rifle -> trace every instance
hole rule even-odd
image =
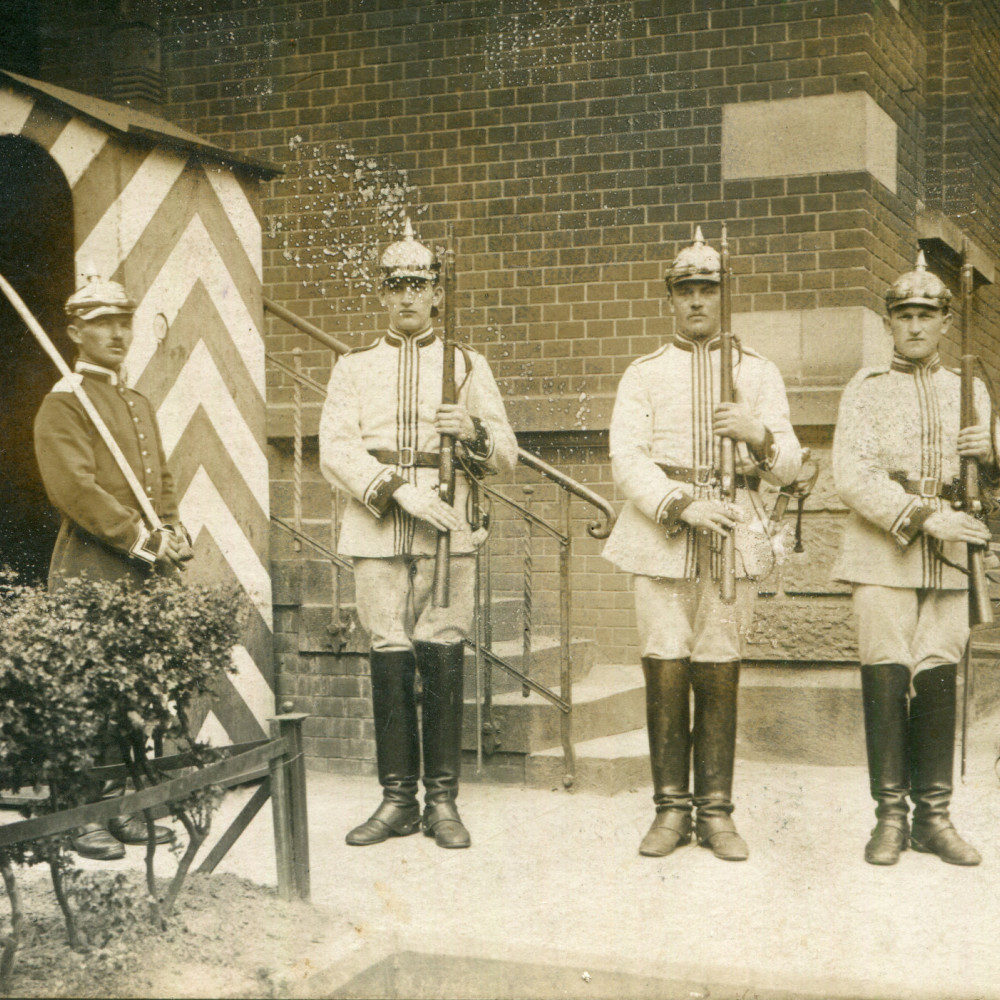
[[[733,363],[734,340],[731,325],[731,290],[729,249],[726,224],[723,224],[720,246],[720,316],[721,320],[720,369],[720,402],[735,402]],[[735,529],[731,529],[721,541],[720,595],[722,602],[731,603],[735,600]],[[721,500],[733,504],[736,497],[735,442],[731,437],[721,437],[719,465]]]
[[[444,303],[442,381],[442,405],[453,405],[456,400],[454,317],[454,297],[455,271],[453,241],[453,225],[449,223],[447,229],[447,241],[443,264]],[[450,532],[442,531],[438,533],[433,590],[433,604],[437,607],[448,607],[450,603]],[[442,434],[440,440],[439,463],[439,498],[450,506],[455,500],[455,441],[451,435]]]
[[[972,350],[971,313],[973,302],[974,275],[973,266],[969,258],[969,242],[967,236],[963,241],[961,279],[962,304],[961,327],[961,383],[960,424],[963,429],[976,424],[974,385],[974,376],[977,359]],[[969,604],[970,626],[993,624],[993,615],[985,572],[983,546],[968,544],[967,549],[969,580]],[[961,495],[960,508],[976,517],[982,517],[983,507],[980,492],[978,459],[972,457],[962,457],[960,461],[960,485]]]

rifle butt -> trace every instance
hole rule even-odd
[[[968,558],[969,578],[969,600],[970,626],[987,626],[993,624],[994,618],[992,605],[990,599],[988,581],[985,574],[984,551],[979,547],[969,546]]]
[[[450,532],[444,531],[438,534],[436,553],[435,570],[433,585],[433,603],[435,607],[450,607]]]
[[[448,607],[450,603],[450,531],[439,531],[437,541],[433,589],[433,603],[435,607]],[[454,440],[449,436],[442,434],[439,461],[439,498],[445,503],[453,505],[455,496]]]
[[[731,530],[723,540],[721,552],[720,593],[720,598],[723,603],[730,604],[735,601],[736,593],[735,568],[735,540]]]

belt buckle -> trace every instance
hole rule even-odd
[[[923,477],[918,480],[919,488],[919,494],[921,498],[933,498],[938,496],[940,491],[940,480],[935,477]]]
[[[415,449],[411,447],[401,448],[398,454],[398,462],[399,466],[408,468],[414,466],[416,461]]]
[[[694,476],[694,485],[702,487],[710,487],[716,480],[715,470],[710,466],[695,466],[693,470]]]

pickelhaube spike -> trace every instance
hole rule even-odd
[[[402,279],[410,279],[437,282],[440,269],[440,263],[433,252],[415,238],[411,221],[408,216],[405,220],[403,239],[390,244],[381,257],[382,283]]]
[[[705,242],[700,224],[696,229],[693,243],[681,250],[665,273],[665,282],[669,288],[686,281],[701,281],[720,284],[721,261],[719,253]]]
[[[66,302],[66,313],[73,318],[85,321],[95,319],[104,315],[120,314],[129,315],[135,312],[136,304],[127,294],[122,284],[108,280],[103,280],[93,265],[87,264],[85,268],[84,282]]]
[[[903,274],[887,289],[885,296],[888,311],[908,305],[920,305],[947,310],[950,306],[952,294],[942,280],[929,271],[924,251],[921,249],[918,254],[914,270]]]

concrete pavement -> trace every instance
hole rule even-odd
[[[908,850],[893,869],[864,864],[861,853],[873,820],[864,768],[808,766],[750,761],[737,763],[737,822],[752,851],[746,863],[727,863],[692,845],[665,859],[641,858],[636,848],[653,815],[649,784],[609,796],[465,782],[458,802],[474,842],[470,851],[442,851],[420,834],[368,848],[347,847],[343,835],[378,803],[375,779],[308,772],[313,901],[352,922],[353,933],[325,943],[308,968],[289,971],[287,993],[315,996],[486,997],[742,997],[1000,998],[1000,786],[994,768],[1000,725],[987,718],[973,729],[967,781],[956,788],[952,812],[959,830],[985,856],[982,867],[965,870]],[[219,867],[265,884],[275,884],[270,810],[265,808]],[[250,791],[232,792],[215,826],[220,833]]]

